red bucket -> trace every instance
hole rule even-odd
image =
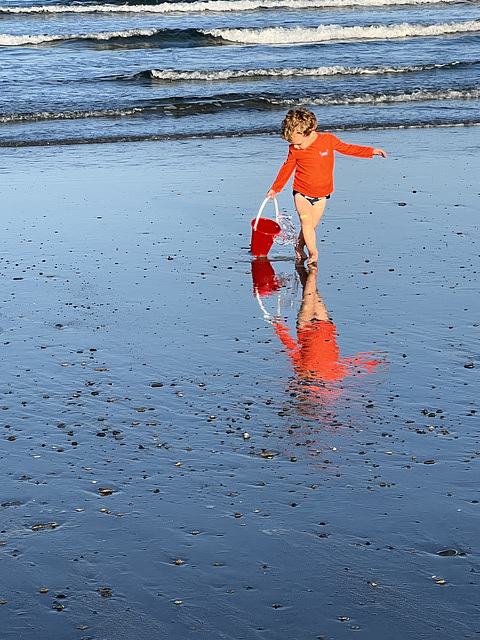
[[[279,291],[281,286],[276,277],[275,272],[268,258],[264,257],[252,260],[251,268],[251,272],[253,283],[253,287],[254,295],[267,296],[277,291]]]
[[[250,251],[255,257],[267,256],[272,246],[274,239],[281,231],[281,227],[276,221],[260,217],[264,207],[270,198],[266,198],[262,204],[256,218],[251,222],[252,232]],[[278,213],[278,206],[276,200],[274,199],[276,210]]]

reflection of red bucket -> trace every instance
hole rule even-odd
[[[279,224],[273,220],[266,218],[258,218],[258,223],[256,218],[251,222],[252,230],[251,245],[250,250],[254,256],[267,256],[272,246],[275,236],[279,234],[281,230],[281,228]]]
[[[254,292],[255,295],[264,296],[268,295],[279,290],[281,286],[277,279],[273,268],[270,262],[267,258],[258,258],[252,261],[251,269]]]

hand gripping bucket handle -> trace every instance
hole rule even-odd
[[[281,228],[277,221],[261,217],[263,210],[270,198],[266,198],[263,202],[255,219],[251,221],[252,230],[252,234],[250,251],[253,255],[258,257],[263,256],[267,256],[270,249],[273,243],[275,236],[281,232]],[[278,204],[275,198],[273,200],[275,205],[276,219],[278,219],[279,213]]]
[[[258,212],[253,229],[256,230],[257,228],[258,223],[264,208],[271,198],[265,198],[265,199],[262,203]],[[272,198],[275,205],[276,218],[275,218],[277,222],[279,215],[279,211],[278,204],[276,198]]]

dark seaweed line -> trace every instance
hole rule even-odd
[[[212,133],[182,134],[151,134],[127,136],[107,136],[96,138],[69,138],[54,140],[36,140],[0,141],[0,148],[9,148],[57,146],[67,146],[91,144],[108,144],[165,141],[183,140],[255,137],[266,135],[279,135],[279,130],[269,128],[254,131],[244,132],[229,131]],[[480,126],[480,120],[462,121],[433,121],[429,123],[421,122],[382,124],[378,125],[369,123],[363,124],[342,125],[333,127],[325,126],[323,131],[348,131],[391,130],[459,127],[473,127]]]

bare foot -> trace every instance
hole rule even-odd
[[[304,250],[297,245],[295,247],[295,252],[297,260],[297,263],[303,263],[307,258],[308,257]]]
[[[317,266],[318,254],[319,253],[315,253],[315,254],[310,255],[309,260],[308,258],[307,266]]]

